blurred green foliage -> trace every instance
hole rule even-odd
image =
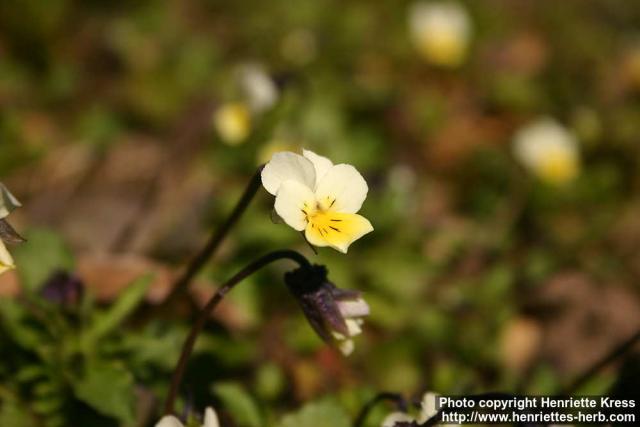
[[[572,352],[589,353],[568,333],[560,347],[547,339],[556,329],[536,300],[550,289],[573,287],[573,283],[553,285],[562,274],[580,272],[590,293],[567,311],[597,306],[604,288],[613,288],[637,307],[638,292],[640,80],[626,64],[640,33],[640,4],[624,0],[463,2],[474,24],[470,51],[462,67],[448,70],[430,65],[418,56],[408,34],[406,1],[268,1],[139,1],[7,0],[0,3],[0,177],[15,188],[25,204],[24,225],[28,243],[12,248],[22,295],[0,299],[0,422],[1,426],[154,425],[192,316],[182,310],[146,323],[137,318],[153,277],[143,274],[112,301],[98,301],[90,288],[72,309],[43,299],[40,291],[55,270],[74,271],[87,246],[56,215],[46,215],[52,199],[36,204],[47,181],[78,193],[90,179],[107,181],[111,177],[76,174],[76,162],[61,174],[47,161],[66,148],[77,149],[92,171],[127,144],[148,143],[170,160],[158,167],[159,193],[186,190],[193,181],[213,183],[203,204],[185,207],[176,202],[166,210],[186,216],[142,253],[175,268],[183,266],[206,236],[184,243],[191,223],[201,225],[204,234],[221,224],[264,155],[284,146],[309,148],[339,163],[353,163],[367,178],[371,191],[361,213],[371,219],[376,231],[354,244],[346,256],[324,248],[314,257],[296,232],[269,219],[273,199],[259,195],[221,252],[199,277],[205,283],[221,283],[258,255],[277,248],[296,247],[330,269],[330,277],[337,285],[362,290],[373,311],[353,357],[343,361],[315,336],[282,284],[287,265],[276,265],[251,277],[229,295],[228,319],[217,317],[199,340],[185,379],[180,404],[190,408],[216,407],[225,426],[347,427],[362,405],[381,389],[418,397],[426,390],[454,394],[496,390],[554,394],[582,368]],[[530,177],[512,157],[511,142],[515,129],[543,114],[562,121],[579,139],[583,167],[577,181],[558,189]],[[227,146],[210,123],[211,107],[243,99],[237,81],[237,68],[244,63],[260,63],[279,85],[279,100],[271,110],[252,118],[251,136],[241,145]],[[616,377],[607,371],[584,387],[590,394],[604,393]],[[522,344],[506,332],[514,330],[532,346],[524,362],[514,361]],[[637,326],[638,314],[627,310],[627,318],[602,324],[616,332],[621,322]],[[389,406],[374,410],[367,426],[378,426]],[[166,213],[154,208],[142,214],[143,222]],[[535,328],[518,329],[523,318],[535,320]],[[114,192],[125,193],[136,185],[125,181]],[[144,166],[148,158],[129,158],[130,164]],[[59,204],[74,206],[61,190]]]

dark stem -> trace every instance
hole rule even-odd
[[[635,334],[614,348],[570,384],[565,390],[563,394],[569,395],[575,392],[601,370],[631,349],[640,339],[640,331],[637,331]]]
[[[404,412],[408,412],[408,406],[406,401],[402,395],[398,393],[386,392],[381,392],[375,396],[368,402],[365,405],[360,411],[354,422],[354,427],[360,427],[363,425],[372,409],[376,406],[381,402],[386,401],[390,401],[394,403],[398,409]]]
[[[300,267],[311,268],[309,261],[302,255],[295,251],[289,250],[281,250],[272,252],[261,257],[249,264],[220,287],[202,310],[198,318],[194,324],[183,346],[179,360],[174,371],[168,395],[165,403],[164,410],[165,415],[173,414],[175,401],[184,373],[189,358],[193,350],[197,337],[204,327],[213,310],[226,294],[236,285],[244,279],[263,267],[275,261],[283,259],[289,259],[298,263]]]
[[[257,192],[261,185],[261,172],[264,166],[262,164],[255,173],[233,211],[220,228],[212,234],[209,240],[199,253],[195,257],[181,276],[176,281],[173,285],[169,294],[162,303],[157,308],[160,309],[169,305],[176,299],[185,293],[193,279],[215,253],[226,236],[242,215]]]

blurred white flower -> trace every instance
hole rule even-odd
[[[278,90],[274,82],[262,67],[256,64],[246,64],[239,69],[239,79],[240,85],[249,106],[252,112],[258,114],[270,109],[278,100]]]
[[[20,202],[11,194],[4,184],[0,183],[0,220],[4,220],[14,209],[21,206]],[[1,239],[0,240],[0,274],[16,267],[15,266],[14,261],[12,257]],[[11,230],[11,226],[7,227]]]
[[[355,214],[360,210],[368,191],[367,183],[361,175],[353,166],[345,164],[334,165],[330,160],[304,149],[302,156],[291,152],[276,153],[262,171],[262,183],[267,191],[276,196],[274,208],[277,214],[290,226],[296,230],[305,232],[306,239],[313,245],[321,247],[329,246],[341,252],[346,253],[351,243],[373,230],[371,223],[361,215]]]
[[[204,418],[204,422],[202,427],[220,427],[219,421],[216,412],[211,407],[207,407],[205,411]],[[184,424],[176,417],[172,415],[166,415],[157,423],[156,423],[155,427],[184,427]]]
[[[540,179],[552,185],[562,185],[568,183],[578,175],[580,167],[579,149],[577,140],[571,132],[551,118],[542,118],[526,126],[517,132],[514,138],[514,155],[528,170]]]
[[[222,141],[229,145],[238,145],[245,141],[251,131],[251,117],[249,107],[243,103],[236,102],[232,103],[227,103],[223,104],[214,112],[213,121],[215,128]]]
[[[437,65],[447,67],[456,67],[464,61],[469,47],[471,35],[471,22],[467,11],[461,4],[452,1],[440,2],[433,2],[419,1],[411,6],[409,10],[409,25],[414,44],[425,60]]]

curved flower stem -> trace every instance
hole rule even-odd
[[[226,236],[242,215],[257,192],[261,185],[261,172],[264,166],[262,164],[256,171],[240,199],[232,212],[221,227],[215,232],[211,236],[209,240],[199,253],[193,259],[185,271],[175,282],[172,286],[171,291],[162,303],[157,308],[160,309],[167,306],[178,297],[185,293],[196,274],[203,268],[206,263],[215,253]]]
[[[212,311],[227,293],[236,285],[244,279],[263,267],[275,261],[283,259],[289,259],[298,263],[300,267],[311,268],[311,264],[304,256],[293,250],[279,250],[267,254],[252,262],[239,272],[232,277],[220,287],[202,310],[198,318],[194,324],[183,346],[179,360],[174,371],[168,395],[164,407],[164,414],[168,415],[174,413],[174,405],[178,390],[183,377],[187,362],[193,350],[197,337],[204,327]]]

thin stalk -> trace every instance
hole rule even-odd
[[[310,268],[312,266],[307,259],[296,251],[288,250],[278,250],[265,255],[252,262],[222,285],[208,302],[201,312],[198,318],[194,324],[183,346],[181,354],[173,374],[169,392],[165,402],[164,411],[165,415],[173,414],[175,402],[188,360],[193,350],[197,337],[203,329],[213,310],[227,293],[237,284],[263,267],[275,261],[283,259],[289,259],[298,263],[300,267]]]
[[[566,388],[563,394],[569,395],[576,392],[577,390],[605,367],[632,349],[640,340],[640,331],[637,331],[635,334],[614,348],[576,379]]]
[[[162,303],[158,307],[159,309],[168,306],[173,301],[185,293],[193,279],[215,253],[229,232],[241,217],[259,189],[261,185],[261,171],[265,165],[261,165],[251,179],[243,194],[232,212],[220,228],[213,233],[207,243],[193,259],[187,268],[171,287],[172,290]]]

